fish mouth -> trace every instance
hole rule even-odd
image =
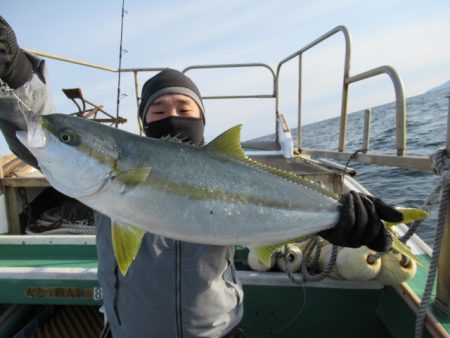
[[[35,148],[44,148],[47,142],[47,137],[41,122],[43,120],[38,116],[32,116],[28,124],[28,143],[30,147]]]
[[[58,164],[63,161],[59,155],[57,157],[49,148],[60,144],[52,134],[48,133],[42,125],[31,125],[28,131],[17,131],[16,136],[21,143],[29,150],[38,161],[39,169],[49,182],[55,189],[68,196],[75,198],[79,198],[94,194],[103,188],[111,174],[110,170],[99,170],[95,172],[95,179],[91,176],[89,180],[86,184],[82,184],[82,177],[84,172],[90,172],[91,158],[86,158],[83,162],[83,157],[75,156],[79,161],[75,164],[79,164],[80,172],[70,181],[66,183],[68,172],[67,168],[59,168]]]
[[[25,131],[17,131],[16,134],[17,139],[26,147],[28,148],[29,146],[28,137],[28,133]]]
[[[105,173],[101,176],[94,182],[88,185],[83,186],[72,182],[70,184],[66,184],[62,182],[50,171],[43,165],[41,169],[43,174],[55,189],[59,191],[64,194],[73,198],[83,198],[96,193],[102,189],[105,185],[108,180],[110,173]]]
[[[34,148],[32,149],[40,148],[44,148],[47,143],[47,136],[45,131],[42,125],[42,120],[40,116],[31,116],[27,121],[27,131],[17,131],[16,135],[20,142],[29,148]]]

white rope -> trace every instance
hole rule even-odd
[[[28,226],[25,230],[27,234],[33,235],[40,234],[95,234],[96,232],[93,219],[89,217],[77,218],[65,217],[61,216],[64,212],[61,207],[54,207],[56,208],[49,209],[43,212],[33,225]]]
[[[323,271],[317,274],[311,274],[309,271],[309,266],[317,266],[322,246],[322,242],[319,236],[317,236],[309,240],[310,241],[304,246],[303,253],[304,257],[300,268],[300,272],[297,277],[294,272],[290,270],[289,265],[287,261],[287,257],[285,254],[286,266],[286,272],[288,277],[294,284],[301,285],[306,281],[312,281],[317,282],[322,280],[326,278],[330,273],[332,271],[336,261],[338,249],[338,247],[332,244],[332,249],[329,261]],[[310,257],[313,251],[314,249],[314,257],[311,259]]]
[[[422,338],[426,313],[429,305],[436,275],[440,253],[447,210],[449,199],[449,191],[450,173],[448,165],[446,163],[446,159],[445,150],[442,149],[432,156],[435,172],[441,176],[441,188],[442,186],[441,200],[435,234],[432,257],[430,262],[428,275],[421,302],[418,309],[415,328],[415,338]]]

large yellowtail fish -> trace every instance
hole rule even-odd
[[[136,256],[145,231],[171,238],[190,242],[217,245],[241,245],[254,248],[264,262],[268,262],[273,251],[283,244],[334,226],[339,218],[340,203],[337,196],[315,184],[288,172],[266,166],[247,158],[240,147],[240,125],[230,129],[202,148],[171,141],[143,137],[87,120],[67,115],[55,114],[40,117],[38,126],[31,128],[33,135],[29,135],[25,132],[18,132],[17,136],[36,158],[42,172],[54,188],[65,194],[110,217],[113,221],[112,233],[113,245],[120,270],[124,275]]]

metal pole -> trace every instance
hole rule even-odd
[[[143,127],[142,122],[139,115],[140,98],[139,91],[139,86],[138,71],[133,71],[134,78],[135,92],[136,104],[137,102],[137,108],[136,112],[139,129],[139,134],[142,135],[143,133]]]
[[[396,101],[396,129],[397,151],[397,156],[404,156],[406,147],[406,103],[405,99],[404,94],[403,84],[401,79],[397,72],[390,66],[381,66],[359,74],[349,77],[346,81],[347,84],[353,83],[359,81],[375,76],[383,74],[387,74],[390,78],[393,84],[395,93]],[[344,141],[345,139],[345,132],[344,134]]]
[[[448,110],[447,123],[447,142],[446,146],[447,154],[448,156],[450,153],[450,96],[448,96],[449,104]]]
[[[342,32],[344,33],[346,50],[345,51],[344,69],[343,76],[343,82],[341,104],[340,132],[339,137],[339,143],[338,148],[339,152],[343,152],[345,149],[346,127],[347,120],[348,98],[348,94],[349,84],[347,81],[349,77],[350,72],[351,56],[351,38],[349,33],[346,29]]]
[[[134,76],[135,92],[136,101],[137,105],[137,110],[139,110],[140,103],[139,88],[138,72],[136,71],[133,72]]]
[[[349,84],[347,81],[349,77],[351,56],[351,38],[346,26],[338,26],[321,36],[301,49],[279,62],[276,71],[276,78],[277,84],[276,88],[277,92],[276,103],[276,112],[279,113],[279,98],[278,85],[280,73],[282,65],[294,58],[301,55],[305,52],[338,32],[342,32],[345,39],[345,59],[344,64],[343,87],[342,95],[341,114],[341,121],[339,141],[339,151],[343,152],[344,150],[346,127],[347,108],[348,96],[348,88]],[[278,134],[278,124],[276,128]]]
[[[298,92],[298,114],[297,135],[297,148],[299,152],[301,152],[302,134],[301,127],[302,129],[302,54],[300,54],[299,57],[299,71]]]
[[[366,109],[365,111],[364,126],[363,145],[363,150],[362,148],[363,153],[367,153],[369,149],[370,139],[370,130],[371,126],[370,125],[371,113],[371,109]]]
[[[438,266],[438,271],[436,295],[435,304],[442,312],[448,316],[450,316],[450,245],[450,206],[448,206],[442,240]],[[450,153],[450,97],[448,97],[449,101],[448,113],[447,136],[447,146],[446,144],[447,158]],[[447,197],[450,204],[450,196]]]
[[[30,53],[35,55],[52,59],[65,62],[76,64],[97,69],[102,70],[113,72],[117,72],[119,71],[117,68],[107,67],[90,63],[78,60],[71,58],[67,58],[60,56],[39,51],[27,48],[22,48],[26,51]]]
[[[119,113],[120,109],[121,91],[121,69],[123,50],[123,29],[125,10],[124,8],[125,0],[122,1],[121,18],[120,39],[119,49],[119,54],[118,75],[117,95],[116,108],[116,118],[115,127],[118,128]]]

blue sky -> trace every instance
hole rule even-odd
[[[382,65],[392,65],[402,76],[407,97],[420,94],[450,79],[450,46],[447,41],[450,30],[450,0],[414,1],[381,0],[377,1],[335,0],[316,1],[290,0],[282,1],[246,0],[214,1],[206,0],[184,1],[149,1],[127,0],[123,44],[128,51],[123,57],[122,67],[172,67],[180,70],[190,65],[262,62],[276,70],[278,62],[338,25],[345,25],[350,31],[352,38],[352,60],[351,75]],[[121,6],[122,0],[68,1],[44,0],[38,1],[2,0],[0,12],[16,31],[19,44],[23,47],[112,67],[118,67]],[[303,124],[310,123],[339,115],[344,47],[342,35],[337,35],[304,55],[303,63]],[[117,74],[49,61],[50,87],[58,110],[63,113],[74,112],[74,106],[62,93],[61,88],[81,87],[86,98],[104,105],[107,112],[116,113]],[[207,119],[206,139],[210,140],[219,133],[237,123],[244,123],[243,140],[274,132],[274,100],[248,100],[206,101]],[[198,84],[203,95],[234,94],[269,94],[272,90],[270,78],[266,72],[259,70],[240,69],[226,73],[222,71],[193,71],[188,73]],[[386,75],[350,86],[349,112],[379,105],[394,100],[393,88]],[[292,129],[297,125],[297,61],[292,61],[283,68],[281,88],[281,111],[286,115]],[[136,106],[132,77],[126,74],[122,79],[122,89],[128,96],[123,99],[119,111],[131,121],[127,129],[136,132]],[[141,86],[152,73],[140,75]]]

